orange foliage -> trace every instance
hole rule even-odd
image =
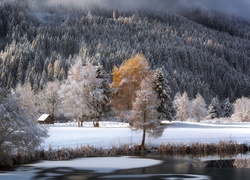
[[[117,88],[122,85],[122,81],[126,79],[131,82],[132,81],[137,81],[141,82],[142,78],[148,73],[149,69],[148,63],[144,56],[141,54],[137,54],[124,62],[118,69],[118,67],[114,67],[112,74],[113,81],[111,85],[110,84],[111,88]]]
[[[113,81],[110,85],[110,86],[114,91],[115,92],[112,97],[111,102],[112,107],[116,110],[121,110],[119,111],[127,110],[131,110],[132,108],[132,104],[135,99],[135,92],[140,89],[140,84],[143,78],[145,78],[149,73],[149,66],[147,61],[143,55],[141,54],[137,54],[124,62],[120,67],[114,67],[112,74]]]

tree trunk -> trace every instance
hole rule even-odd
[[[93,122],[93,126],[95,127],[99,127],[99,123],[98,119],[94,119]]]
[[[144,109],[143,116],[143,122],[144,120],[143,127],[143,134],[142,141],[140,147],[141,145],[141,151],[144,151],[145,140],[146,132],[145,121],[146,123],[146,112]]]
[[[78,120],[77,123],[78,121],[78,127],[82,127],[83,125],[83,121]]]
[[[82,127],[83,126],[83,122],[82,121],[78,121],[78,127]]]
[[[51,116],[53,120],[52,124],[56,123],[55,122],[55,117],[53,112],[51,115]]]
[[[145,140],[146,132],[145,127],[143,127],[143,134],[142,141],[140,147],[141,145],[141,151],[144,151]]]

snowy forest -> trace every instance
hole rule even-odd
[[[139,53],[143,54],[149,62],[149,66],[154,69],[162,68],[172,90],[171,98],[178,92],[182,93],[186,92],[190,98],[194,98],[199,92],[208,104],[214,96],[222,100],[228,98],[232,102],[241,97],[250,95],[250,56],[249,52],[250,26],[249,21],[232,16],[229,17],[217,11],[207,11],[199,9],[184,9],[178,12],[170,12],[139,9],[133,10],[118,8],[100,8],[96,6],[91,6],[84,8],[78,8],[77,6],[49,5],[46,0],[40,1],[24,1],[5,1],[1,3],[0,18],[0,76],[1,86],[10,89],[14,88],[19,84],[30,83],[32,88],[37,92],[45,87],[48,82],[57,80],[61,81],[67,78],[69,69],[79,56],[85,61],[89,60],[96,64],[100,63],[108,74],[111,82],[111,72],[114,65],[119,65],[125,60]]]

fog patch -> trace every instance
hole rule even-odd
[[[139,9],[160,10],[169,10],[174,11],[179,10],[184,7],[193,8],[199,8],[207,10],[217,10],[224,13],[229,15],[233,15],[249,19],[250,15],[250,1],[248,0],[190,0],[150,0],[41,0],[29,0],[30,6],[32,7],[36,7],[38,8],[42,6],[38,5],[45,2],[49,6],[71,6],[81,8],[89,8],[95,6],[102,8],[111,9],[123,9],[134,10]]]

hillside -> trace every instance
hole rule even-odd
[[[35,90],[42,89],[46,82],[65,79],[69,68],[75,61],[76,57],[80,56],[85,60],[89,59],[97,63],[101,63],[107,72],[111,72],[114,65],[120,65],[122,61],[129,58],[137,53],[143,53],[148,60],[151,68],[163,68],[172,89],[172,97],[178,92],[187,92],[191,99],[199,92],[209,104],[211,98],[217,96],[221,99],[228,98],[232,101],[242,96],[250,96],[250,21],[234,16],[229,16],[217,11],[198,9],[184,8],[178,11],[140,9],[102,8],[96,5],[83,8],[79,8],[75,6],[49,5],[40,0],[38,6],[31,5],[28,0],[20,1],[15,1],[1,2],[0,10],[0,85],[9,89],[13,88],[19,83],[30,82]]]

